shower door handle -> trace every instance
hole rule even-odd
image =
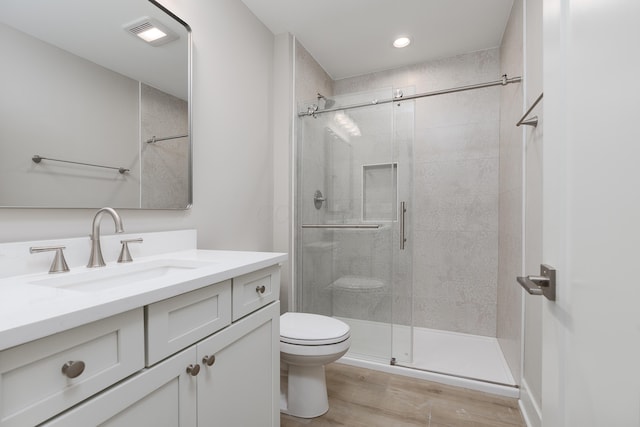
[[[407,240],[405,234],[405,215],[407,211],[406,208],[406,201],[405,203],[404,201],[400,203],[400,250],[404,250],[405,248],[405,244]]]

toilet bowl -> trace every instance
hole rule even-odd
[[[290,415],[303,418],[312,418],[324,414],[328,409],[328,402],[324,366],[335,361],[344,355],[348,350],[351,342],[349,325],[331,317],[305,313],[284,313],[280,319],[281,392],[281,412]]]

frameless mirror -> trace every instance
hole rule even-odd
[[[192,203],[190,121],[190,29],[185,23],[152,0],[1,0],[0,5],[0,131],[0,207],[102,208],[187,209]]]

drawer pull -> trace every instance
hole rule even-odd
[[[262,294],[264,294],[266,290],[266,287],[263,285],[259,286],[256,287],[256,292]]]
[[[71,379],[75,378],[81,375],[85,368],[85,363],[82,361],[69,361],[62,366],[62,373]]]
[[[187,367],[186,371],[189,375],[193,376],[197,376],[200,371],[200,365],[198,364],[192,364]]]
[[[202,362],[208,366],[212,366],[215,362],[215,355],[210,355],[212,356],[205,355],[202,360]]]

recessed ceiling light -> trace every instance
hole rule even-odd
[[[403,37],[399,37],[393,42],[393,46],[397,48],[403,48],[409,45],[411,42],[410,38],[405,36],[401,36]]]

